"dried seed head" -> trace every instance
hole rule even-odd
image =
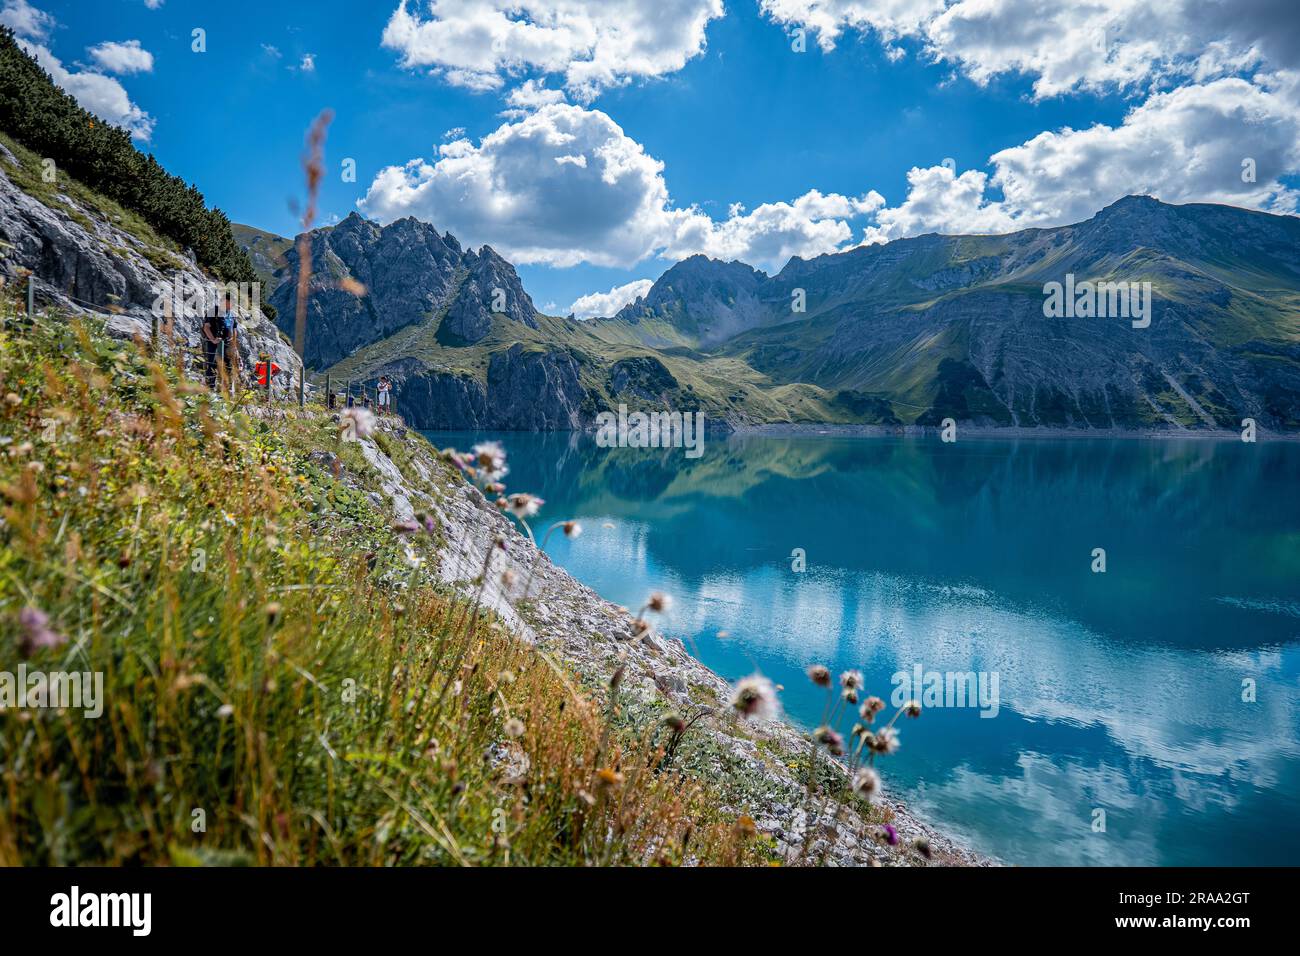
[[[822,665],[814,665],[808,668],[807,673],[808,677],[815,685],[825,688],[830,687],[831,683],[831,674],[828,668]]]

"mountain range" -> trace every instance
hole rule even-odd
[[[725,429],[767,423],[936,425],[946,418],[976,425],[1089,429],[1235,430],[1249,416],[1265,431],[1300,430],[1300,219],[1211,204],[1170,205],[1131,195],[1075,225],[978,236],[923,235],[806,259],[794,257],[774,276],[740,263],[693,256],[670,267],[641,298],[609,317],[584,320],[538,313],[512,265],[487,245],[475,252],[413,217],[382,226],[355,214],[311,233],[312,277],[308,303],[307,366],[336,382],[371,383],[384,373],[393,378],[399,410],[417,427],[546,430],[588,428],[598,412],[625,403],[630,408],[704,411],[711,426]],[[1046,317],[1046,289],[1053,283],[1150,283],[1150,326],[1119,317]],[[291,333],[296,299],[297,243],[238,225],[235,236],[270,283],[281,330]]]

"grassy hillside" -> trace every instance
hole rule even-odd
[[[437,583],[433,568],[443,529],[401,538],[374,495],[373,466],[324,413],[217,399],[137,348],[52,316],[24,325],[6,304],[0,366],[0,669],[101,671],[106,705],[97,720],[71,710],[33,709],[0,713],[0,864],[593,864],[763,861],[767,853],[721,778],[655,769],[663,715],[626,715],[608,688],[583,685],[563,666]],[[439,496],[462,479],[414,433],[386,432],[375,439],[426,493]]]
[[[262,296],[268,300],[277,283],[273,274],[287,264],[285,254],[292,246],[293,240],[243,224],[233,223],[231,229],[236,242],[247,254],[258,279],[262,282]]]

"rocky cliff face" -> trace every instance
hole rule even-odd
[[[153,244],[125,226],[110,204],[98,205],[84,189],[64,191],[56,187],[48,195],[37,197],[17,185],[24,179],[19,158],[0,145],[0,241],[6,254],[0,269],[10,282],[18,281],[19,270],[28,270],[36,281],[37,309],[52,306],[69,312],[94,314],[104,319],[110,332],[125,338],[149,338],[154,327],[153,309],[161,286],[190,290],[211,286],[214,280],[195,264],[193,257]],[[288,374],[274,384],[287,387],[289,380],[298,383],[302,364],[274,326],[259,310],[242,316],[239,344],[243,369],[249,374],[260,354],[265,353]],[[199,317],[186,316],[183,309],[174,311],[173,335],[176,342],[191,351],[186,361],[199,362],[192,353],[200,348]]]
[[[393,380],[396,405],[405,419],[424,429],[455,430],[498,429],[527,431],[578,430],[593,416],[590,398],[580,381],[578,360],[566,350],[531,351],[518,344],[490,354],[485,382],[468,374],[430,366],[415,358],[403,358],[377,368],[373,375],[387,375]]]
[[[446,340],[460,344],[476,342],[489,331],[494,314],[535,326],[535,309],[512,266],[487,246],[477,253],[463,249],[455,237],[411,217],[381,226],[354,213],[337,225],[310,232],[312,274],[309,285],[305,357],[309,368],[325,369],[365,346],[419,322],[441,320]],[[291,338],[294,333],[300,236],[285,253],[286,265],[275,273],[276,286],[269,301],[278,309],[277,325]],[[359,295],[346,279],[364,286],[365,293]]]
[[[718,344],[756,324],[769,307],[759,297],[759,291],[768,277],[763,273],[741,262],[723,262],[696,255],[676,264],[664,273],[647,294],[620,310],[616,318],[630,322],[637,322],[649,318],[665,319],[706,347]]]

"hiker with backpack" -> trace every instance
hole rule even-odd
[[[231,296],[227,293],[224,297],[223,306],[214,308],[204,319],[200,328],[205,362],[205,378],[209,388],[216,388],[220,368],[222,377],[229,376],[229,380],[233,382],[238,363],[237,346],[237,317]]]

